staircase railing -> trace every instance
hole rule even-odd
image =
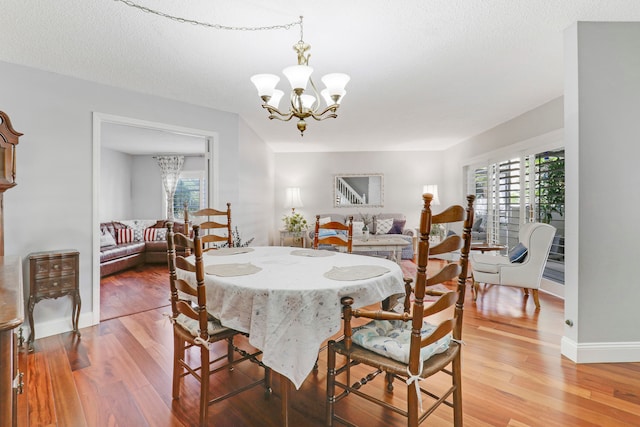
[[[339,177],[338,176],[336,184],[336,201],[338,205],[348,204],[351,205],[366,204],[366,194],[359,195],[356,190],[351,187],[343,178]]]

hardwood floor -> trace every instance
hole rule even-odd
[[[101,278],[100,286],[101,302],[101,321],[123,316],[169,305],[168,272],[166,264],[145,264],[140,266]]]
[[[560,355],[560,341],[563,329],[563,302],[541,292],[541,310],[536,313],[532,300],[524,303],[521,290],[492,286],[482,291],[476,304],[468,291],[464,314],[463,381],[464,421],[466,426],[640,426],[640,363],[585,364],[577,365]],[[104,321],[99,325],[83,329],[80,341],[69,333],[36,340],[36,351],[28,356],[28,386],[30,425],[34,427],[45,426],[193,426],[197,424],[197,387],[195,381],[187,380],[178,401],[171,400],[171,357],[173,344],[171,327],[164,314],[169,308],[163,307]],[[256,388],[210,407],[210,425],[220,427],[257,426],[281,426],[279,397],[275,395],[266,400],[261,389]],[[291,392],[291,426],[322,426],[324,416],[326,352],[321,352],[318,371],[310,375],[300,390]],[[402,425],[402,419],[355,396],[351,396],[337,405],[337,412],[368,427],[384,427]],[[212,378],[214,388],[223,389],[260,374],[256,365],[241,365],[232,373],[222,372]],[[431,416],[426,426],[451,426],[451,409],[444,407]],[[406,396],[405,387],[398,383],[391,400],[402,403]],[[137,281],[146,282],[145,271],[139,271]],[[277,374],[273,390],[279,390]],[[223,345],[215,349],[224,353]]]

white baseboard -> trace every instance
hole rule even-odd
[[[72,331],[72,323],[70,318],[65,318],[39,323],[36,322],[36,334],[35,339],[37,339]],[[81,313],[79,317],[78,327],[81,328],[94,325],[94,317],[93,313]],[[30,332],[30,328],[26,325],[23,332],[26,340]]]
[[[561,343],[561,354],[568,358],[576,363],[617,363],[640,362],[640,342],[614,342],[592,343],[578,343],[563,336]]]
[[[564,299],[564,294],[565,288],[564,284],[561,284],[551,280],[545,278],[541,278],[541,283],[540,290],[559,298]]]

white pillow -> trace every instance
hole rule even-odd
[[[393,225],[393,218],[389,218],[387,219],[377,219],[376,222],[376,234],[380,235],[383,234],[387,234]]]
[[[327,223],[331,222],[331,217],[321,217],[319,220],[319,224],[322,225],[327,224]]]
[[[105,232],[101,234],[100,241],[100,247],[113,246],[117,245],[116,244],[115,240],[112,235],[112,234],[108,232]]]
[[[362,228],[363,230],[364,225],[364,222],[360,221],[353,221],[353,235],[362,235],[363,233]]]

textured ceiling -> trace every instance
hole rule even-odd
[[[352,76],[337,119],[320,122],[310,121],[304,138],[300,137],[293,122],[268,121],[249,77],[262,72],[281,74],[281,70],[297,60],[291,47],[300,37],[299,26],[288,30],[258,31],[227,31],[180,23],[132,8],[117,0],[2,0],[0,14],[0,60],[240,114],[255,132],[277,151],[433,150],[446,148],[559,96],[563,93],[563,31],[575,21],[640,21],[640,0],[356,0],[294,1],[134,0],[139,4],[172,15],[203,22],[250,27],[291,23],[304,14],[304,40],[312,45],[310,65],[314,67],[315,80],[327,72],[346,72]]]

